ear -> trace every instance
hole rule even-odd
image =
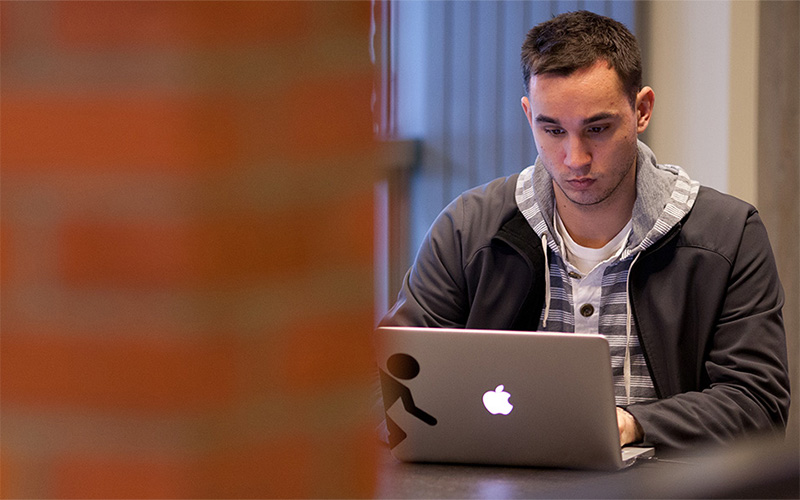
[[[636,99],[637,133],[641,134],[647,128],[652,115],[654,104],[654,92],[652,88],[645,86],[638,92]]]
[[[533,128],[532,121],[533,123],[532,112],[530,102],[527,96],[523,96],[521,99],[521,105],[530,126]]]

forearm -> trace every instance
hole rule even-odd
[[[786,423],[783,411],[776,407],[768,408],[737,389],[722,387],[716,387],[707,391],[684,393],[650,403],[630,405],[626,410],[634,417],[641,427],[643,433],[642,440],[663,449],[687,449],[703,444],[719,444],[728,443],[743,437],[771,433],[782,433]],[[785,397],[788,405],[788,390]]]

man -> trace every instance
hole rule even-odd
[[[531,29],[521,51],[526,94],[521,101],[539,153],[534,166],[467,192],[450,204],[431,227],[394,305],[381,324],[386,325],[592,332],[604,335],[610,340],[621,445],[645,441],[662,449],[684,449],[700,443],[722,443],[753,433],[782,432],[786,424],[789,402],[786,344],[781,312],[783,293],[764,227],[756,210],[746,203],[697,184],[679,166],[659,165],[652,151],[637,138],[648,126],[654,107],[654,90],[641,84],[641,59],[636,39],[621,23],[589,12],[565,13]]]

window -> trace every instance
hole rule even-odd
[[[395,166],[378,189],[378,257],[377,308],[380,315],[393,300],[400,286],[400,278],[409,265],[429,226],[445,205],[465,190],[499,177],[517,172],[534,162],[536,153],[534,142],[520,106],[524,89],[519,62],[520,49],[527,31],[536,24],[562,12],[585,9],[615,18],[635,30],[635,5],[634,1],[468,1],[413,1],[383,2],[376,0],[373,5],[376,34],[373,44],[380,82],[376,87],[376,128],[381,138],[392,142],[397,151],[414,164]]]

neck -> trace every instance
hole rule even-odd
[[[579,245],[590,248],[601,248],[613,239],[625,226],[631,218],[635,199],[635,191],[629,196],[623,199],[615,200],[606,200],[595,205],[577,205],[569,201],[555,186],[555,201],[560,218],[572,239]]]

